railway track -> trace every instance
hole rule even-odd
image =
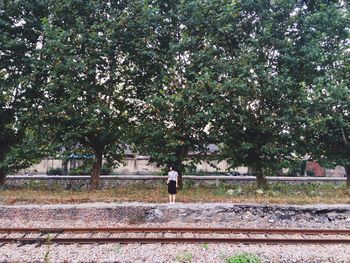
[[[31,244],[45,244],[49,243],[66,244],[72,244],[77,243],[81,244],[102,243],[120,243],[124,244],[129,243],[231,243],[254,244],[260,243],[269,244],[350,244],[350,229],[265,229],[243,228],[167,228],[142,227],[138,228],[0,228],[0,244],[13,243],[19,243],[20,245]]]

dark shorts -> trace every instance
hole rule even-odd
[[[171,180],[168,185],[168,193],[171,194],[175,194],[177,193],[176,182],[176,181]]]

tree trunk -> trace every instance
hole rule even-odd
[[[184,168],[183,162],[187,156],[188,152],[188,149],[180,149],[176,154],[176,163],[174,164],[174,168],[178,173],[178,189],[180,189],[180,191],[183,187],[183,180],[182,176],[185,171],[185,166]]]
[[[350,164],[346,165],[345,164],[346,178],[347,176],[346,181],[346,185],[349,190],[350,188]]]
[[[251,169],[254,176],[255,175],[257,180],[257,184],[258,188],[267,189],[268,187],[267,181],[265,176],[264,175],[263,171],[261,167],[255,167]]]
[[[0,171],[0,186],[3,186],[5,184],[6,178],[6,172],[1,170]]]
[[[100,177],[102,165],[102,152],[95,152],[95,155],[93,163],[92,171],[90,181],[90,185],[91,189],[98,189],[100,181]]]
[[[63,175],[67,175],[68,173],[68,164],[69,160],[67,159],[63,159],[62,162],[62,173]]]
[[[183,184],[183,180],[182,176],[183,172],[182,161],[181,163],[177,163],[172,165],[174,171],[178,172],[178,189],[182,189]]]
[[[182,160],[181,159],[177,159],[177,161],[172,163],[170,163],[170,165],[173,169],[175,171],[178,173],[178,189],[180,189],[181,191],[183,184],[183,180],[182,176],[184,171],[183,170]]]
[[[182,170],[180,170],[182,169],[178,170],[178,189],[180,189],[180,191],[183,187],[183,181],[182,174]]]

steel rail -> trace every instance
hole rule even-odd
[[[138,233],[142,232],[155,233],[221,233],[244,234],[249,234],[247,233],[256,234],[301,234],[312,235],[310,234],[318,235],[322,234],[327,235],[350,235],[350,229],[293,229],[271,228],[259,228],[261,229],[253,228],[196,228],[170,227],[139,227],[135,228],[131,227],[95,227],[93,228],[0,228],[0,233],[20,233],[24,232],[29,233],[101,233],[105,232],[112,233]]]
[[[106,228],[0,228],[0,232],[8,234],[4,237],[0,237],[0,243],[13,243],[30,244],[37,243],[41,244],[50,243],[66,244],[79,243],[83,244],[102,243],[232,243],[255,244],[259,243],[272,244],[350,244],[350,229],[266,229],[244,228],[184,228],[146,227],[132,228],[128,227],[118,228],[108,227]],[[163,237],[167,233],[190,233],[194,234],[198,233],[207,234],[243,234],[248,237],[202,237],[198,236],[188,237],[177,236],[171,237]],[[114,233],[158,233],[163,235],[160,237],[115,237],[109,235]],[[60,237],[60,234],[71,233],[71,234],[82,233],[109,233],[108,237],[94,237],[91,235],[88,237]],[[20,237],[9,237],[9,233],[25,233]],[[289,235],[282,238],[278,237],[268,237],[268,235],[279,235],[277,234]],[[265,237],[251,237],[250,234],[264,234]],[[30,233],[41,234],[37,237],[26,237]],[[332,237],[327,238],[319,235],[335,235]],[[56,234],[52,237],[49,235],[45,237],[44,234]],[[296,234],[303,236],[301,237],[292,237]]]
[[[51,238],[11,238],[0,238],[0,243],[12,243],[33,244],[37,243],[46,244],[54,243],[63,244],[72,244],[77,243],[82,244],[105,243],[120,243],[124,244],[133,243],[139,243],[143,244],[152,243],[233,243],[254,244],[258,243],[271,244],[350,244],[350,239],[342,239],[336,238],[332,239],[320,238],[315,239],[309,238],[238,238],[204,237],[138,237],[96,238],[92,237],[86,238]]]

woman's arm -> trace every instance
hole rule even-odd
[[[178,188],[178,174],[176,177],[176,188]]]

